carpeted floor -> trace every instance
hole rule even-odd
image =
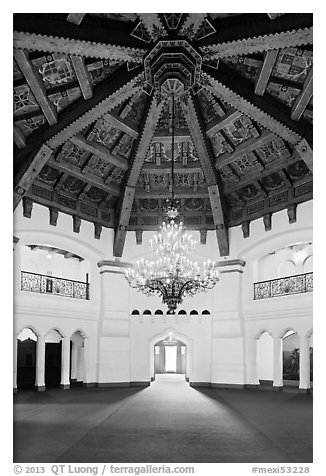
[[[181,463],[202,462],[218,463],[222,462],[239,463],[270,462],[289,463],[312,462],[312,396],[294,393],[251,390],[192,388],[183,380],[170,376],[163,376],[147,388],[104,388],[94,389],[74,388],[68,391],[50,390],[40,393],[29,391],[17,393],[14,397],[14,462],[85,462],[162,462]]]

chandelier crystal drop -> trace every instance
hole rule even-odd
[[[174,98],[172,93],[172,155],[171,162],[172,194],[167,211],[167,222],[163,222],[159,230],[150,241],[151,250],[156,256],[155,260],[140,259],[133,267],[126,270],[126,278],[130,286],[149,296],[157,294],[161,296],[163,303],[167,305],[169,314],[175,314],[177,306],[181,304],[185,296],[193,296],[199,292],[205,292],[213,288],[219,279],[217,265],[214,261],[208,260],[200,264],[188,258],[195,250],[196,242],[186,230],[182,223],[175,222],[179,214],[174,197]]]

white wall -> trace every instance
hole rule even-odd
[[[312,328],[312,293],[253,301],[253,283],[265,279],[277,278],[281,274],[310,271],[312,266],[312,223],[312,201],[298,206],[296,223],[289,225],[286,210],[273,214],[271,231],[265,232],[262,218],[250,224],[250,238],[243,239],[241,227],[230,228],[230,256],[224,259],[219,256],[215,231],[207,232],[207,245],[198,245],[196,259],[210,259],[223,261],[242,260],[246,262],[245,267],[229,265],[221,269],[220,280],[213,290],[185,299],[180,308],[187,310],[187,316],[145,316],[141,319],[129,315],[134,308],[142,312],[147,308],[154,314],[156,309],[167,310],[158,297],[147,297],[129,288],[123,274],[116,274],[117,268],[108,268],[105,273],[96,264],[103,260],[112,260],[113,230],[103,228],[100,241],[94,238],[93,224],[82,221],[79,235],[72,232],[72,217],[59,213],[57,227],[49,226],[49,211],[44,207],[34,204],[31,220],[23,217],[21,204],[15,211],[14,234],[20,239],[15,249],[15,333],[26,327],[31,327],[38,334],[44,335],[51,329],[58,329],[62,336],[70,336],[78,329],[88,337],[90,346],[90,372],[92,381],[105,383],[149,381],[151,374],[151,347],[155,339],[164,336],[168,329],[187,340],[190,350],[189,377],[191,381],[236,384],[253,383],[257,337],[265,329],[274,337],[278,337],[291,327],[301,336],[308,334]],[[86,269],[89,274],[91,300],[86,301],[19,291],[19,271],[28,265],[32,271],[33,252],[26,249],[26,244],[37,244],[56,247],[74,252],[86,259],[82,264],[63,258],[63,267],[57,262],[54,268],[63,277],[82,276]],[[147,257],[151,233],[143,232],[143,245],[136,245],[135,232],[127,233],[123,261],[133,262],[140,256]],[[299,261],[295,262],[293,253],[297,250],[293,245],[306,245]],[[192,308],[198,310],[199,314],[206,309],[211,312],[209,316],[188,316]],[[41,259],[35,260],[35,268],[41,272],[47,267]],[[192,232],[193,236],[199,241],[199,232]]]

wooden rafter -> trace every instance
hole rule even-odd
[[[121,257],[123,252],[124,244],[128,226],[135,193],[135,188],[151,142],[155,129],[163,108],[163,102],[158,102],[157,96],[153,96],[150,101],[150,105],[146,109],[144,113],[146,118],[144,125],[135,145],[134,151],[135,151],[131,160],[129,169],[127,172],[121,202],[119,216],[116,229],[113,250],[113,255],[117,257]]]
[[[14,52],[14,57],[30,88],[45,117],[50,125],[57,124],[57,114],[56,110],[54,106],[47,97],[45,87],[40,76],[32,64],[29,60],[28,55],[25,51],[16,49]]]
[[[291,118],[294,120],[299,120],[308,104],[313,94],[313,69],[312,66],[303,85],[303,89],[300,95],[296,99],[292,107],[291,114]]]
[[[51,158],[50,158],[47,163],[50,166],[62,172],[86,182],[91,185],[96,187],[115,196],[120,196],[120,187],[114,183],[104,183],[103,179],[93,174],[87,174],[83,172],[77,167],[72,164],[69,164],[66,162],[61,161],[59,162]]]
[[[23,13],[14,15],[14,32],[25,32],[29,37],[31,33],[39,36],[40,40],[44,37],[53,38],[58,45],[62,39],[69,39],[73,43],[77,40],[81,45],[84,41],[86,47],[92,45],[101,44],[118,48],[121,47],[132,50],[134,49],[145,53],[144,46],[139,40],[130,36],[130,22],[118,21],[112,18],[107,18],[103,20],[87,14],[80,25],[69,22],[66,14],[46,13]],[[79,54],[69,50],[70,54]]]
[[[265,53],[264,61],[256,78],[255,83],[255,94],[260,95],[258,96],[263,96],[269,80],[272,71],[278,55],[278,50],[272,50]]]
[[[26,145],[26,138],[22,131],[18,128],[19,127],[14,126],[13,131],[13,135],[15,144],[20,148],[24,148]]]
[[[158,31],[160,32],[160,36],[164,36],[168,34],[167,33],[158,15],[159,14],[151,13],[139,13],[138,15],[153,40],[156,40],[158,36]]]
[[[67,21],[68,21],[77,25],[80,25],[86,14],[84,13],[70,13],[67,17]]]
[[[231,18],[212,20],[211,22],[217,32],[199,41],[200,45],[207,45],[213,53],[220,51],[221,57],[242,55],[274,49],[299,46],[301,41],[307,41],[307,36],[304,32],[312,27],[313,23],[313,14],[299,14],[288,14],[271,21],[266,14],[244,14]],[[312,35],[310,35],[309,42],[312,43]],[[200,47],[203,52],[207,46]],[[233,41],[229,40],[233,37]]]
[[[206,130],[206,133],[207,137],[210,137],[225,127],[226,127],[242,116],[242,113],[239,111],[233,111],[233,112],[226,116],[225,116],[221,119],[222,118],[217,118],[214,122],[213,124],[209,124]]]
[[[134,125],[127,119],[123,119],[120,117],[112,113],[108,113],[103,116],[103,117],[111,126],[116,128],[122,132],[126,133],[126,134],[135,139],[137,139],[139,134],[138,131]]]
[[[215,168],[213,154],[204,132],[204,123],[199,113],[200,109],[197,96],[192,98],[188,95],[181,102],[182,109],[195,147],[199,156],[202,169],[208,186],[208,190],[219,249],[221,256],[229,256],[229,242],[228,237],[227,224],[225,219],[221,196],[221,185]]]
[[[14,188],[14,209],[16,208],[20,201],[26,193],[30,187],[32,183],[39,173],[53,152],[53,150],[46,145],[43,145],[36,154],[31,162],[26,162],[22,168],[20,169],[19,174],[15,177]]]
[[[195,191],[193,189],[189,188],[176,187],[174,191],[175,198],[179,199],[194,198],[208,198],[209,194],[207,190],[200,189]],[[171,198],[171,193],[166,189],[163,190],[157,189],[152,190],[148,193],[144,190],[137,188],[135,192],[135,198],[140,199],[166,199]]]
[[[169,166],[158,166],[154,164],[146,162],[143,166],[142,171],[142,173],[155,174],[170,174],[171,172],[171,167]],[[201,167],[199,166],[195,163],[189,163],[185,166],[184,166],[177,164],[174,167],[175,174],[176,173],[186,174],[189,173],[201,173],[202,171]]]
[[[266,51],[312,44],[313,40],[313,28],[308,28],[297,30],[293,30],[286,32],[277,33],[273,35],[266,35],[255,37],[251,37],[239,40],[211,45],[200,48],[204,56],[204,62],[206,59],[213,60],[236,56],[240,56],[257,53],[261,53]]]
[[[76,76],[84,98],[86,100],[92,97],[93,93],[92,81],[89,73],[85,65],[84,57],[70,55],[70,57]]]
[[[264,97],[258,96],[254,93],[251,83],[233,69],[221,62],[218,71],[204,66],[202,74],[205,82],[205,87],[229,104],[254,120],[254,121],[275,133],[291,144],[297,144],[303,136],[310,143],[312,143],[312,128],[302,121],[293,121],[289,116],[287,107],[283,105],[273,97],[265,93]]]
[[[117,46],[113,44],[99,43],[92,42],[60,37],[56,37],[16,31],[14,33],[14,47],[18,49],[25,49],[31,51],[39,51],[43,52],[69,54],[77,56],[112,60],[113,61],[127,61],[140,62],[146,51],[141,49],[122,46]]]
[[[78,147],[91,153],[99,157],[103,160],[124,170],[128,170],[128,160],[123,157],[119,155],[112,155],[106,147],[101,144],[94,141],[89,141],[84,138],[80,133],[70,139],[70,141]]]

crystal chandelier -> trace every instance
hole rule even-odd
[[[181,304],[185,296],[193,296],[198,292],[206,291],[213,288],[219,278],[216,262],[209,260],[200,264],[188,258],[195,250],[196,243],[186,231],[182,223],[176,224],[175,219],[179,216],[174,195],[174,96],[172,93],[172,145],[171,168],[171,198],[168,202],[167,223],[163,222],[158,232],[150,242],[151,249],[158,258],[152,261],[142,259],[132,268],[127,268],[126,277],[130,286],[147,295],[160,295],[164,304],[168,305],[168,314],[175,314],[177,306]]]

